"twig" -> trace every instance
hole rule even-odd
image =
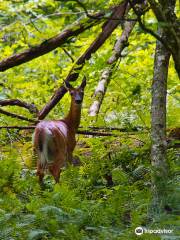
[[[136,9],[133,2],[130,0],[128,0],[128,1],[132,8],[134,12],[137,16],[137,19],[139,24],[142,29],[143,30],[148,33],[150,34],[163,44],[167,49],[167,50],[171,51],[171,50],[167,44],[164,40],[163,38],[162,38],[152,30],[146,27],[143,23],[141,19],[141,15]]]
[[[79,0],[72,0],[75,1],[84,11],[84,12],[88,18],[94,19],[98,19],[100,17],[93,15],[91,15],[88,11],[84,3],[83,3]],[[110,16],[112,17],[109,17],[103,16],[102,19],[111,20],[119,20],[124,22],[125,21],[131,21],[129,22],[134,21],[135,21],[136,23],[137,19],[127,18],[129,19],[121,18],[117,18]],[[138,1],[134,1],[135,3]],[[116,7],[115,5],[114,10]]]
[[[94,18],[94,16],[90,14],[89,13],[86,7],[85,8],[85,3],[84,5],[81,1],[77,0],[74,0],[84,11],[87,17],[95,19]]]
[[[75,61],[69,52],[64,48],[62,48],[66,55],[71,59],[72,63]]]

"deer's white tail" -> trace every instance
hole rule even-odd
[[[52,147],[54,144],[52,132],[47,128],[43,128],[45,129],[41,129],[39,133],[38,148],[38,153],[41,166],[44,168],[48,165],[46,164],[51,164],[53,161],[53,151]]]

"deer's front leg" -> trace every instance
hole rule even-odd
[[[72,164],[73,160],[73,157],[72,152],[68,152],[67,157],[67,162],[71,164]]]
[[[59,164],[53,164],[53,165],[49,167],[49,170],[51,174],[52,174],[54,178],[56,183],[59,183],[60,176],[61,170],[60,166],[57,165]]]
[[[73,156],[73,154],[71,151],[68,155],[68,162],[74,166],[78,166],[81,165],[81,162],[78,156]]]

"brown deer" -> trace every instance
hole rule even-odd
[[[59,181],[61,169],[65,165],[67,161],[72,163],[73,159],[72,154],[75,147],[76,143],[75,135],[80,123],[81,114],[81,110],[84,93],[84,89],[86,85],[86,79],[84,78],[80,86],[74,89],[68,82],[65,82],[65,87],[69,92],[71,96],[71,106],[68,115],[64,119],[60,120],[44,120],[37,124],[34,134],[33,141],[34,148],[38,156],[37,169],[37,175],[41,184],[43,182],[44,172],[47,168],[53,176],[57,184]]]

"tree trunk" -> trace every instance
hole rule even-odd
[[[161,210],[164,208],[166,199],[167,191],[168,166],[166,158],[166,151],[167,147],[166,136],[166,105],[167,85],[167,81],[169,61],[170,55],[169,51],[165,48],[161,42],[157,41],[156,47],[154,67],[154,77],[152,85],[152,92],[151,115],[151,135],[152,145],[151,150],[152,172],[152,182],[153,202],[154,210]],[[160,27],[158,33],[165,41],[167,37],[163,29]]]
[[[160,25],[164,28],[164,32],[166,33],[166,42],[169,47],[170,50],[175,64],[175,68],[177,73],[180,79],[180,25],[179,23],[180,19],[177,14],[176,16],[175,8],[176,2],[178,0],[161,0],[157,1],[153,0],[148,0],[152,10],[154,13]],[[178,8],[177,11],[178,13]]]

